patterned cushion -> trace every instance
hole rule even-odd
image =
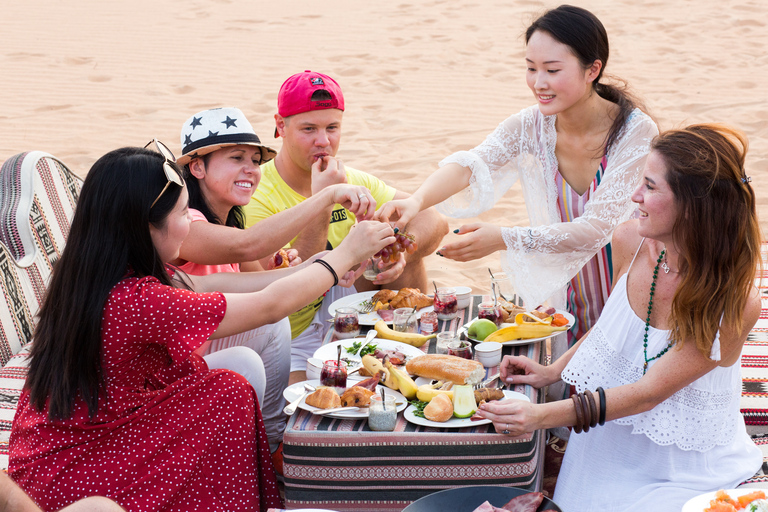
[[[0,365],[5,365],[0,371],[0,468],[8,468],[8,441],[18,399],[25,380],[27,368],[27,356],[35,325],[35,318],[43,299],[50,274],[64,247],[82,182],[62,163],[47,153],[37,151],[18,154],[8,159],[0,170]]]
[[[8,159],[0,170],[0,272],[2,276],[0,283],[0,364],[4,364],[25,345],[31,340],[34,327],[34,318],[44,297],[45,289],[53,267],[63,250],[82,181],[51,155],[39,151],[19,154]]]

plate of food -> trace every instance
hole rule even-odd
[[[303,398],[297,408],[311,412],[326,409],[342,407],[345,399],[345,394],[339,396],[334,388],[322,386],[319,380],[308,380],[291,385],[284,390],[283,395],[288,402],[295,400],[304,392],[304,383],[316,387],[316,392]],[[370,396],[366,393],[354,394],[360,391],[352,388],[361,388],[355,384],[362,384],[368,381],[348,381],[345,393],[350,392],[347,396],[348,404],[354,403],[358,405],[357,409],[341,411],[327,414],[327,416],[343,419],[362,419],[368,417],[367,403],[364,394],[369,399],[372,394],[381,392],[379,388],[383,388],[386,395],[395,397],[398,412],[404,410],[408,405],[406,398],[399,392],[377,384],[374,390],[368,389]],[[318,405],[310,405],[314,403]]]
[[[521,312],[508,316],[509,322],[496,327],[493,316],[484,315],[483,312],[462,327],[458,332],[473,342],[496,341],[505,346],[511,346],[531,343],[541,341],[568,330],[575,324],[575,318],[568,311],[541,307],[534,310]]]
[[[393,320],[394,310],[403,307],[411,308],[417,307],[416,316],[420,319],[422,312],[433,311],[433,297],[424,294],[417,288],[404,288],[399,290],[392,290],[384,289],[376,291],[361,292],[343,297],[330,304],[328,311],[331,316],[335,315],[336,310],[342,307],[351,307],[358,310],[358,320],[360,325],[374,325],[381,320],[391,324]],[[368,313],[361,313],[367,306],[374,309]]]
[[[360,355],[355,355],[356,350],[365,342],[365,337],[340,340],[324,345],[317,349],[313,356],[321,361],[336,360],[338,356],[338,346],[342,346],[341,358],[347,365],[348,373],[362,366],[362,355],[370,354],[379,359],[389,356],[391,363],[400,367],[410,359],[425,354],[421,349],[401,342],[379,338],[374,338],[363,350]]]
[[[752,503],[756,504],[755,512],[761,512],[768,511],[768,501],[765,501],[766,494],[763,490],[752,488],[737,489],[721,490],[714,492],[705,493],[692,498],[683,505],[682,512],[707,512],[711,507],[711,502],[714,501],[727,503],[734,502],[738,505],[736,510],[752,510],[749,508],[743,508]],[[724,510],[724,508],[716,508],[712,510]]]
[[[446,511],[461,512],[488,512],[496,510],[514,510],[547,511],[562,512],[562,509],[540,492],[530,492],[525,489],[513,487],[489,486],[481,486],[466,486],[439,491],[423,497],[415,501],[405,508],[402,512],[442,512]]]
[[[484,425],[492,422],[488,419],[473,421],[471,417],[465,418],[460,418],[452,417],[445,422],[432,421],[423,416],[423,410],[418,406],[411,404],[405,409],[404,416],[406,420],[417,425],[438,428],[463,428]],[[530,399],[524,394],[508,390],[498,390],[503,393],[503,399],[516,399],[530,402]],[[420,379],[415,381],[419,385]]]

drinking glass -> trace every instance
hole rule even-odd
[[[341,307],[335,311],[334,326],[335,336],[339,339],[353,338],[359,335],[360,329],[357,309],[350,307]]]
[[[418,320],[416,311],[412,308],[399,308],[394,311],[393,324],[393,330],[399,332],[403,332],[416,333]]]
[[[491,283],[492,288],[499,299],[503,298],[514,305],[523,307],[522,299],[517,296],[512,283],[512,278],[504,272],[499,272],[494,274]]]
[[[449,346],[457,339],[455,333],[451,331],[447,331],[438,333],[436,340],[436,354],[448,354]]]

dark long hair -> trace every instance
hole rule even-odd
[[[150,206],[167,182],[163,168],[164,158],[157,153],[139,148],[122,148],[104,155],[90,169],[82,188],[64,251],[53,271],[35,332],[26,386],[29,390],[31,404],[39,411],[47,410],[50,419],[69,419],[77,396],[85,400],[91,418],[96,414],[103,381],[101,361],[101,326],[103,311],[110,291],[126,274],[129,269],[137,276],[154,276],[164,284],[172,285],[171,280],[152,242],[149,229],[150,224],[161,229],[178,201],[182,188],[172,183],[151,208]]]
[[[666,179],[674,195],[679,211],[673,230],[675,244],[680,250],[679,263],[682,280],[674,296],[670,318],[673,340],[679,344],[689,338],[694,339],[698,348],[705,356],[709,356],[713,341],[721,323],[738,328],[742,323],[747,300],[754,283],[755,273],[761,263],[760,249],[761,237],[756,210],[755,192],[749,183],[744,166],[748,143],[744,134],[726,126],[714,124],[701,124],[662,133],[652,142],[651,150],[662,157],[666,170]]]
[[[231,208],[226,219],[219,219],[212,211],[200,187],[198,178],[192,175],[187,164],[184,168],[184,177],[188,188],[189,196],[189,207],[199,211],[203,214],[208,222],[243,229],[245,228],[245,213],[242,206],[238,205]],[[200,157],[207,170],[213,152]]]
[[[637,107],[646,110],[637,98],[629,92],[626,82],[611,76],[619,85],[599,82],[607,66],[609,54],[609,45],[607,33],[603,25],[595,15],[585,9],[568,5],[562,5],[554,9],[548,10],[528,27],[525,33],[526,45],[535,31],[544,31],[557,41],[569,47],[585,69],[591,67],[596,60],[601,60],[602,66],[599,74],[592,84],[593,90],[601,97],[619,106],[619,112],[612,124],[605,142],[605,148],[608,149],[619,137],[626,121],[633,110]]]

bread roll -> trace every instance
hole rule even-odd
[[[454,410],[452,401],[446,394],[442,393],[436,396],[430,401],[428,405],[424,407],[423,412],[426,419],[437,422],[444,422],[450,419],[453,415]]]
[[[322,387],[306,397],[306,404],[315,407],[322,409],[327,409],[341,406],[341,400],[335,389],[328,387]]]
[[[477,361],[462,358],[450,355],[445,355],[429,354],[416,357],[407,362],[406,367],[408,373],[431,379],[450,381],[456,384],[465,384],[472,385],[480,383],[485,375],[485,370],[482,364]]]

